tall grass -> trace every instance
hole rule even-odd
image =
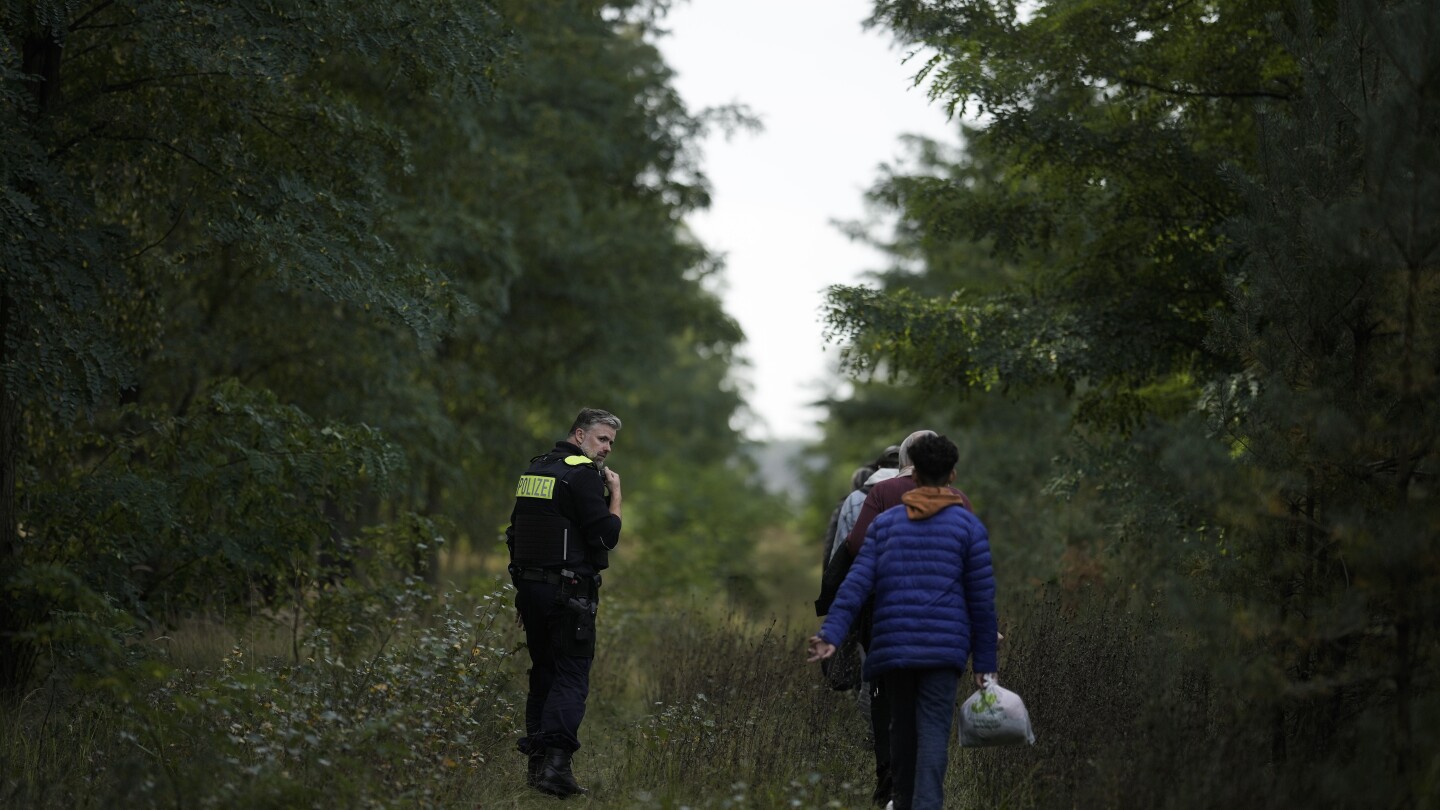
[[[522,729],[526,659],[507,586],[481,597],[428,600],[418,592],[378,623],[368,644],[347,648],[318,630],[304,640],[300,661],[288,655],[289,641],[264,634],[239,635],[224,625],[193,621],[141,642],[147,655],[134,671],[112,673],[110,688],[55,679],[0,715],[0,805],[11,807],[528,807],[554,804],[523,785],[523,758],[512,748]],[[620,807],[862,807],[870,790],[863,724],[847,696],[825,691],[800,654],[804,633],[773,624],[757,625],[720,606],[634,605],[618,599],[605,602],[590,708],[575,769],[594,793],[572,804]]]
[[[807,632],[772,624],[757,626],[737,615],[694,609],[631,621],[616,645],[621,652],[601,664],[596,690],[603,694],[616,677],[628,677],[643,699],[622,717],[607,713],[604,732],[615,752],[605,776],[640,806],[745,807],[859,807],[867,805],[871,761],[864,747],[865,727],[851,697],[823,689],[815,672],[804,664],[801,652]]]
[[[36,808],[181,807],[553,807],[555,802],[524,786],[524,759],[513,747],[522,732],[527,663],[508,587],[493,581],[480,597],[402,592],[364,631],[310,632],[296,661],[290,639],[196,621],[134,643],[144,654],[126,668],[72,681],[60,672],[19,704],[0,711],[0,806]],[[866,743],[867,726],[851,694],[828,691],[802,654],[814,622],[770,620],[718,600],[647,597],[621,589],[605,596],[587,717],[574,771],[591,792],[565,806],[630,808],[865,808],[873,788],[873,760]],[[946,804],[958,808],[1301,806],[1305,788],[1282,783],[1264,758],[1264,725],[1251,723],[1214,680],[1212,662],[1197,660],[1194,629],[1168,625],[1165,611],[1131,591],[1113,594],[1096,585],[1008,594],[1004,614],[1000,681],[1025,697],[1039,738],[1035,746],[988,750],[952,749]]]

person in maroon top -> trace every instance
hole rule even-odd
[[[920,430],[909,435],[900,445],[901,469],[897,477],[876,484],[867,495],[857,519],[846,539],[846,546],[852,558],[858,556],[870,523],[880,514],[888,509],[901,504],[901,495],[917,487],[912,475],[913,469],[909,464],[908,448],[915,440],[924,435],[936,435],[933,430]],[[949,488],[959,494],[964,508],[973,513],[973,508],[966,494],[953,486]]]

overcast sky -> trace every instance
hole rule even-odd
[[[764,423],[746,432],[754,439],[816,438],[820,411],[807,405],[821,396],[838,348],[823,343],[820,315],[824,289],[831,284],[857,282],[862,272],[883,267],[883,258],[865,246],[853,243],[830,223],[864,217],[863,192],[876,180],[881,163],[895,163],[903,154],[899,135],[911,132],[953,140],[944,112],[910,84],[921,60],[904,63],[905,55],[883,31],[864,31],[861,24],[871,11],[871,0],[689,0],[675,5],[665,25],[673,32],[659,44],[677,73],[676,86],[692,110],[736,102],[748,105],[762,120],[764,132],[738,134],[728,142],[717,134],[704,143],[704,165],[714,189],[712,209],[691,217],[688,223],[706,245],[726,256],[724,305],[748,335],[743,353],[750,361],[748,402]]]

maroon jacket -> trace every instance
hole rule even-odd
[[[846,546],[852,558],[858,557],[862,545],[867,531],[872,521],[883,512],[902,503],[901,496],[917,486],[911,475],[903,475],[876,484],[867,495],[855,523],[846,539]],[[965,509],[973,514],[973,508],[968,498],[961,490],[951,487],[953,491],[959,494]]]

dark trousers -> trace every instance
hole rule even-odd
[[[871,798],[877,806],[884,806],[892,797],[893,789],[891,748],[892,744],[891,725],[892,717],[890,691],[884,686],[884,676],[869,683],[870,693],[870,716],[873,740],[876,772],[876,786]]]
[[[886,672],[881,678],[890,694],[892,718],[891,735],[891,770],[894,783],[895,810],[942,810],[944,803],[944,781],[948,763],[948,750],[959,672],[953,669],[900,669]]]
[[[516,582],[518,609],[525,627],[526,643],[531,659],[525,717],[527,738],[519,745],[526,754],[542,754],[546,748],[559,748],[572,752],[580,748],[578,732],[585,713],[590,671],[593,660],[593,643],[589,655],[573,655],[573,645],[566,644],[566,636],[574,634],[574,615],[558,597],[559,586],[543,582]]]
[[[880,676],[869,682],[870,694],[870,716],[875,760],[876,786],[871,798],[875,804],[882,807],[892,798],[893,788],[891,742],[892,738],[891,725],[892,717],[890,692],[885,685],[884,677]],[[867,601],[856,618],[855,624],[860,642],[868,657],[872,641],[873,601]]]

